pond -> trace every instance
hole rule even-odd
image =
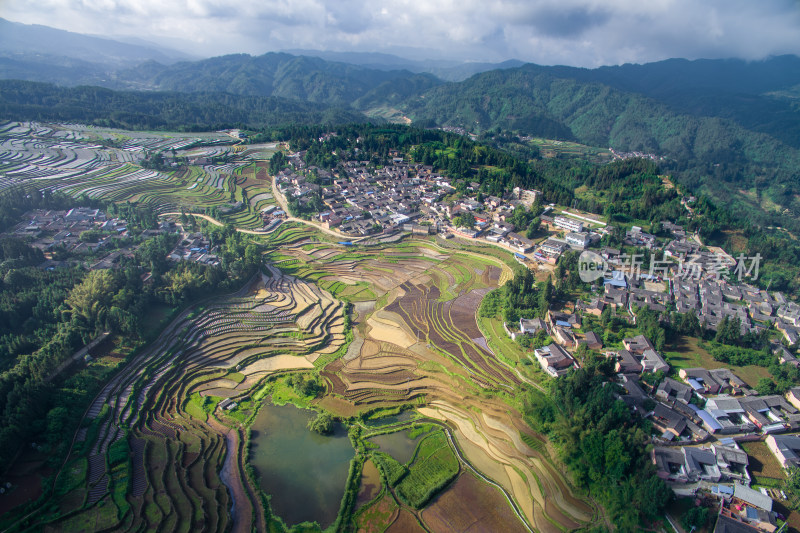
[[[369,419],[364,422],[364,425],[368,427],[377,427],[391,425],[409,421],[413,418],[416,413],[412,410],[405,410],[395,415],[391,415],[379,418]]]
[[[350,461],[355,454],[344,427],[337,422],[333,436],[323,436],[309,430],[306,426],[309,420],[317,415],[312,411],[300,409],[290,404],[279,406],[266,403],[259,411],[251,427],[251,445],[249,462],[258,474],[262,490],[270,496],[272,511],[289,526],[308,521],[317,521],[323,530],[335,521],[345,489]]]
[[[379,446],[380,451],[388,454],[401,463],[405,464],[411,460],[417,445],[422,435],[420,435],[413,439],[409,437],[410,430],[406,430],[387,434],[375,436],[368,439],[369,441],[373,442]]]

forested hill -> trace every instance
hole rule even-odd
[[[770,135],[748,129],[732,119],[679,113],[666,104],[640,94],[622,91],[601,83],[556,76],[557,69],[528,65],[519,68],[486,72],[459,83],[451,83],[434,88],[405,104],[404,112],[420,125],[447,125],[464,127],[469,131],[484,132],[498,127],[519,133],[575,141],[597,146],[608,146],[625,151],[638,151],[666,156],[662,166],[667,170],[676,173],[681,181],[695,189],[703,189],[725,202],[736,202],[753,208],[742,212],[758,218],[760,223],[770,223],[764,207],[774,209],[774,204],[800,212],[795,195],[800,191],[796,169],[800,168],[800,152]]]
[[[546,67],[528,66],[533,70],[559,78],[574,79],[581,82],[598,82],[622,91],[636,93],[655,99],[679,113],[701,116],[715,116],[734,120],[746,128],[769,134],[788,144],[799,147],[800,141],[800,57],[787,55],[770,58],[762,61],[745,61],[737,59],[696,60],[672,59],[646,64],[629,64],[588,69],[562,66]]]
[[[244,54],[222,56],[195,62],[184,62],[169,66],[164,66],[154,62],[145,63],[136,68],[123,71],[118,74],[118,83],[162,90],[189,92],[226,92],[235,94],[265,96],[276,96],[334,105],[349,105],[359,98],[368,97],[373,90],[385,95],[390,89],[401,92],[399,97],[403,99],[443,83],[431,74],[415,74],[406,70],[385,71],[345,63],[331,62],[315,57],[298,56],[282,53],[269,53],[255,57]]]
[[[115,91],[98,87],[85,87],[63,88],[51,84],[0,79],[0,119],[77,122],[130,129],[153,129],[187,131],[198,131],[220,129],[228,127],[247,127],[257,129],[286,124],[338,124],[370,121],[364,115],[351,109],[331,107],[327,105],[275,97],[233,95],[225,93],[196,93]]]

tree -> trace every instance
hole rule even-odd
[[[27,280],[26,276],[21,270],[17,269],[10,269],[3,278],[3,283],[13,289],[18,289],[24,286]]]
[[[772,379],[765,377],[761,377],[758,381],[756,389],[759,395],[764,396],[775,394],[777,390],[776,386]]]
[[[287,162],[286,155],[281,151],[277,151],[279,152],[274,153],[270,160],[269,170],[272,175],[276,174],[286,166]]]
[[[783,491],[789,496],[788,501],[790,507],[796,511],[800,511],[800,468],[794,466],[790,466],[787,470],[787,477],[783,484]]]
[[[89,273],[84,280],[73,288],[66,300],[74,315],[83,317],[90,326],[96,324],[106,310],[106,306],[115,291],[113,276],[109,270],[96,270]]]
[[[541,219],[539,217],[535,217],[529,224],[527,229],[526,236],[528,239],[532,239],[538,232],[540,228],[541,223]]]
[[[247,266],[257,266],[260,262],[260,256],[258,251],[258,247],[254,244],[249,244],[245,249],[244,261]]]
[[[453,218],[453,223],[456,227],[460,227],[471,228],[475,225],[476,221],[474,215],[470,212],[466,212]]]
[[[698,529],[702,528],[708,523],[710,514],[709,509],[704,507],[693,507],[684,514],[681,518],[681,524],[685,530]]]
[[[314,419],[310,420],[307,426],[310,430],[323,435],[329,435],[333,433],[334,423],[333,417],[328,412],[321,412]]]

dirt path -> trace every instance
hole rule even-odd
[[[317,223],[307,220],[291,216],[288,207],[285,197],[279,190],[276,183],[276,177],[273,176],[271,184],[274,198],[282,209],[286,214],[284,221],[301,223],[312,227],[317,230],[343,240],[348,241],[353,240],[353,237],[338,231],[324,227],[321,223]],[[223,226],[223,223],[207,215],[198,213],[186,213],[203,219],[217,226]],[[240,228],[236,228],[237,232],[253,235],[263,235],[267,234],[266,232],[251,230]],[[177,212],[168,212],[161,216],[172,216],[182,214]]]
[[[286,221],[299,222],[313,227],[318,230],[341,239],[349,241],[353,237],[338,231],[326,228],[321,224],[291,216],[285,196],[282,194],[277,186],[276,180],[276,176],[273,176],[271,181],[273,194],[274,199],[275,199],[287,216]]]

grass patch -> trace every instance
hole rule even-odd
[[[309,408],[316,396],[309,396],[299,393],[293,386],[289,384],[289,376],[282,376],[272,382],[269,391],[271,393],[272,403],[276,405],[282,406],[290,403],[300,408]]]
[[[222,399],[221,397],[211,396],[202,396],[198,393],[193,393],[190,398],[190,403],[194,403],[203,413],[207,415],[212,413],[216,408],[218,404]]]
[[[245,424],[254,412],[254,403],[250,400],[244,400],[237,403],[236,407],[226,412],[227,415],[243,424]]]
[[[65,467],[55,486],[55,494],[60,496],[68,493],[77,488],[83,487],[86,478],[88,462],[85,456],[73,461]]]
[[[720,368],[728,368],[748,384],[751,388],[755,387],[760,378],[771,378],[768,369],[754,365],[742,366],[734,366],[715,360],[711,354],[699,345],[699,338],[684,336],[677,336],[673,342],[665,345],[664,352],[669,363],[677,373],[680,369],[701,367],[710,370]]]
[[[417,509],[422,508],[436,493],[447,485],[459,473],[459,462],[450,447],[446,436],[443,431],[437,431],[426,437],[419,443],[414,460],[409,468],[409,472],[397,486],[397,495],[405,503]]]
[[[227,375],[226,378],[236,382],[237,384],[240,383],[246,379],[245,375],[239,372],[234,372]]]
[[[371,458],[378,468],[387,484],[391,487],[395,486],[408,474],[408,469],[392,457],[384,452],[374,451]]]
[[[748,470],[749,470],[754,479],[760,479],[769,478],[781,481],[785,479],[785,473],[782,467],[764,442],[757,441],[755,442],[746,442],[740,443],[741,448],[748,454],[749,460]]]

